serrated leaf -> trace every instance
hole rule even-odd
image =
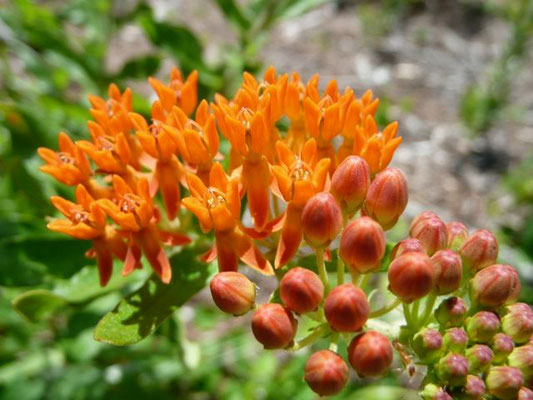
[[[187,249],[170,258],[173,274],[172,281],[168,285],[161,282],[159,278],[154,276],[147,281],[140,289],[122,299],[115,309],[105,315],[95,328],[94,336],[96,340],[119,346],[130,345],[138,342],[150,335],[176,310],[187,301],[203,287],[214,272],[214,267],[205,265],[198,260],[198,253],[193,249]]]
[[[66,301],[59,296],[48,290],[42,289],[36,289],[23,293],[15,298],[12,303],[15,310],[30,321],[33,322],[37,322],[45,318],[50,315],[59,308],[66,305]]]

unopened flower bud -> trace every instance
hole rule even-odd
[[[436,360],[439,356],[441,352],[443,341],[443,337],[439,331],[431,328],[423,328],[414,336],[412,344],[413,349],[419,357],[424,363],[430,363]]]
[[[460,249],[460,254],[462,258],[464,267],[474,272],[479,270],[496,262],[498,254],[498,242],[494,235],[489,230],[478,230],[471,235],[468,239],[466,239]]]
[[[477,344],[467,349],[465,354],[469,362],[469,372],[473,374],[482,373],[486,371],[490,366],[493,359],[493,353],[490,347],[486,345],[481,344]]]
[[[252,319],[252,331],[255,337],[260,343],[264,345],[265,349],[279,349],[287,347],[292,343],[297,331],[297,322],[294,318],[290,310],[279,304],[273,303],[268,303],[260,306],[254,313]]]
[[[533,312],[527,303],[516,303],[507,307],[507,314],[502,319],[502,330],[513,339],[513,341],[519,344],[528,342],[533,333]]]
[[[231,271],[217,273],[210,283],[210,290],[213,299],[218,308],[227,313],[235,315],[243,315],[253,308],[255,303],[256,291],[255,286],[247,277],[240,273]]]
[[[475,375],[468,375],[466,379],[466,383],[460,395],[460,400],[480,400],[485,395],[486,391],[486,387],[484,381],[479,377]]]
[[[435,311],[435,316],[439,324],[444,328],[452,327],[461,325],[463,321],[467,311],[467,307],[465,302],[462,298],[456,297],[449,297],[441,302]]]
[[[487,267],[479,271],[472,280],[470,289],[471,299],[476,303],[482,306],[495,308],[516,301],[520,291],[520,281],[516,271],[512,266],[501,264],[496,264]]]
[[[384,374],[390,366],[393,359],[393,348],[391,343],[387,337],[380,333],[375,331],[367,331],[356,336],[351,342],[348,349],[348,356],[350,364],[361,377],[375,377]]]
[[[317,308],[323,299],[324,289],[323,283],[315,273],[307,269],[299,267],[295,267],[285,274],[281,280],[280,285],[280,296],[283,302],[288,308],[297,313],[301,314],[313,311]]]
[[[450,386],[463,386],[466,382],[466,378],[468,374],[468,360],[462,355],[454,353],[448,353],[447,355],[441,358],[436,366],[437,375],[442,382]]]
[[[519,392],[518,395],[518,400],[533,400],[533,391],[529,389],[526,387],[522,387]]]
[[[339,246],[339,254],[342,259],[351,270],[361,274],[373,271],[379,268],[379,264],[385,253],[385,248],[386,244],[383,230],[379,224],[370,218],[363,216],[349,223],[342,233]]]
[[[388,168],[377,174],[370,186],[365,200],[364,213],[379,223],[386,231],[394,226],[406,207],[408,199],[407,181],[404,175],[399,169],[393,168]]]
[[[427,253],[422,242],[417,239],[413,238],[407,238],[397,243],[392,250],[390,254],[390,259],[391,261],[404,254],[411,252],[417,252],[427,254]]]
[[[454,353],[462,353],[466,347],[468,343],[468,336],[466,332],[462,328],[454,327],[456,328],[451,328],[446,331],[443,337],[443,347],[447,350]]]
[[[494,363],[501,363],[505,361],[514,348],[514,343],[512,338],[503,333],[497,333],[493,338],[491,343],[491,347],[493,351],[494,357]]]
[[[435,285],[434,289],[436,294],[441,295],[452,293],[460,287],[462,276],[462,268],[461,259],[453,250],[439,250],[430,259],[432,265],[435,271]]]
[[[346,283],[336,287],[331,291],[326,299],[324,307],[325,315],[332,329],[339,332],[354,332],[358,331],[363,327],[367,320],[370,312],[370,308],[365,294],[361,289],[350,283]]]
[[[435,274],[429,258],[424,254],[412,252],[403,255],[395,259],[390,265],[388,273],[389,285],[389,290],[399,298],[407,303],[422,298],[432,290],[434,283]]]
[[[453,221],[446,224],[448,240],[447,247],[455,251],[459,251],[462,245],[468,238],[469,233],[468,229],[464,224],[460,222]]]
[[[331,192],[348,215],[352,214],[360,208],[364,200],[371,182],[370,177],[370,170],[366,161],[360,157],[352,155],[348,157],[342,162],[338,166],[332,176],[331,181]]]
[[[311,355],[305,365],[305,372],[304,379],[312,390],[320,396],[328,396],[335,395],[343,389],[347,382],[349,374],[349,370],[345,361],[337,354],[329,350],[321,350]]]
[[[411,225],[409,233],[411,237],[419,239],[423,243],[428,255],[432,255],[437,251],[446,248],[448,242],[446,225],[444,223],[439,217],[431,217],[427,218],[416,218]]]
[[[473,341],[479,343],[490,343],[494,335],[499,332],[500,322],[498,315],[492,312],[486,311],[481,311],[466,320],[466,328],[469,338]]]
[[[310,246],[316,248],[324,248],[337,236],[342,228],[343,220],[341,209],[331,194],[326,192],[322,192],[316,194],[308,200],[302,212],[301,220],[301,224],[305,239]]]
[[[528,344],[518,347],[516,347],[508,357],[508,364],[513,367],[520,369],[525,377],[529,380],[533,375],[533,345]]]
[[[423,400],[453,400],[452,396],[447,392],[446,392],[444,388],[431,383],[424,386],[424,388],[420,394]]]
[[[523,384],[523,374],[519,369],[505,366],[498,366],[490,368],[486,378],[486,383],[489,393],[499,399],[506,400],[516,399],[518,397],[518,393]]]

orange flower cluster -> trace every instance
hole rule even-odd
[[[273,274],[273,267],[261,248],[275,249],[274,264],[279,267],[289,262],[295,255],[302,239],[300,220],[302,211],[308,199],[317,193],[329,189],[330,176],[348,155],[357,155],[366,160],[372,176],[386,168],[402,138],[396,136],[397,124],[393,122],[380,132],[374,119],[379,102],[369,90],[358,98],[350,87],[340,92],[335,81],[330,81],[321,95],[318,88],[319,78],[316,74],[305,84],[297,73],[277,75],[273,67],[268,69],[260,82],[245,72],[244,81],[232,100],[217,94],[212,104],[203,99],[198,105],[197,88],[198,73],[193,72],[185,79],[175,67],[167,84],[152,78],[148,79],[159,99],[153,103],[150,119],[133,112],[131,90],[121,92],[115,84],[110,85],[108,100],[90,95],[92,120],[87,124],[92,141],[82,140],[75,143],[64,133],[59,133],[59,151],[43,148],[37,150],[45,163],[40,169],[67,185],[76,186],[76,203],[55,196],[51,201],[67,219],[51,221],[49,229],[94,242],[88,255],[97,257],[102,285],[106,284],[111,274],[113,257],[124,261],[123,275],[141,267],[142,254],[165,283],[171,281],[171,269],[163,245],[185,245],[191,240],[183,234],[187,227],[181,226],[178,232],[161,229],[179,216],[182,207],[196,215],[203,233],[214,231],[215,245],[203,258],[206,262],[217,257],[220,271],[235,271],[240,261],[266,274]],[[230,152],[226,157],[218,152],[221,139],[230,142]],[[180,198],[183,188],[189,193],[184,199]],[[241,208],[244,203],[250,218]]]

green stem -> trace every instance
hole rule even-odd
[[[295,342],[293,346],[288,349],[294,351],[301,349],[315,342],[323,337],[327,333],[328,329],[328,324],[322,324],[317,327],[314,331],[307,336],[296,342]]]
[[[424,312],[421,319],[420,318],[419,327],[423,327],[427,325],[431,319],[433,308],[435,304],[437,298],[437,294],[431,293],[426,300]]]
[[[408,327],[411,328],[414,326],[413,321],[411,316],[411,312],[408,304],[407,303],[403,303],[402,306],[403,306],[404,316]]]
[[[353,271],[351,271],[352,280],[352,284],[356,286],[358,286],[358,283],[360,276],[357,272]]]
[[[329,280],[324,261],[323,253],[323,249],[316,249],[316,257],[319,274],[324,286],[324,292],[326,297],[330,290]]]
[[[386,314],[400,305],[401,301],[398,297],[394,301],[385,306],[378,309],[369,313],[369,318],[376,318]]]
[[[337,352],[338,348],[339,333],[337,332],[333,332],[331,336],[329,349],[334,352]]]
[[[345,275],[345,267],[343,262],[339,254],[339,250],[337,250],[337,285],[340,285],[344,283]]]
[[[416,327],[418,325],[419,317],[420,299],[418,299],[414,301],[411,307],[411,316],[413,323],[413,325]]]
[[[371,278],[371,273],[368,273],[364,274],[359,285],[359,286],[361,290],[365,290],[365,289],[369,282]]]

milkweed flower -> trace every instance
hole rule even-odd
[[[173,67],[170,74],[170,81],[168,85],[153,77],[149,78],[149,82],[157,94],[162,107],[167,113],[171,112],[174,106],[178,106],[180,108],[188,115],[192,114],[197,104],[197,92],[198,72],[194,71],[184,80],[182,75],[178,68]]]

